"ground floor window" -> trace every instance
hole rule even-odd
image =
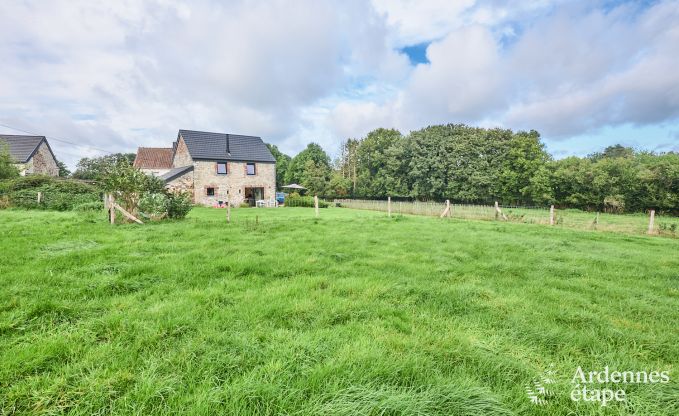
[[[206,188],[206,195],[209,196],[214,196],[215,194],[215,188],[213,187],[210,187]]]

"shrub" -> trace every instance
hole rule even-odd
[[[117,203],[133,215],[137,216],[140,198],[146,194],[160,193],[164,192],[164,182],[159,178],[144,173],[135,167],[126,159],[121,159],[114,165],[107,169],[102,179],[102,185],[105,191],[110,192],[114,195]]]
[[[167,213],[169,218],[176,219],[181,219],[185,218],[193,207],[192,201],[192,197],[191,193],[187,192],[176,192],[174,193],[169,193],[167,196]]]
[[[46,176],[33,175],[0,182],[0,195],[7,201],[7,205],[27,209],[43,209],[64,211],[69,210],[78,205],[91,202],[97,202],[101,200],[100,192],[98,188],[92,185],[78,181],[70,180],[61,180]],[[41,202],[37,202],[38,192],[42,193]]]
[[[142,197],[139,202],[139,210],[145,214],[148,217],[152,219],[158,219],[167,213],[168,209],[168,204],[169,198],[165,195],[161,193],[150,193],[152,194],[147,194]]]
[[[238,206],[241,208],[250,208],[250,204],[247,202],[243,202]]]
[[[101,202],[101,198],[98,193],[84,194],[74,194],[63,192],[43,192],[43,199],[39,208],[44,209],[62,211],[73,210],[75,206],[76,206],[88,203],[97,203]]]

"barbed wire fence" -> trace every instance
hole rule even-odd
[[[403,201],[379,200],[335,199],[333,205],[344,208],[379,211],[394,215],[418,215],[471,220],[493,220],[518,223],[547,225],[557,227],[585,230],[593,230],[642,234],[662,235],[673,237],[679,236],[679,217],[658,215],[651,209],[648,213],[630,214],[619,214],[599,212],[587,212],[574,209],[557,209],[553,207],[497,205],[455,204],[443,202]]]

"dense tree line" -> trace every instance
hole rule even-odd
[[[313,193],[333,197],[382,198],[389,196],[429,200],[449,199],[453,201],[487,203],[497,200],[503,204],[528,205],[548,205],[614,212],[634,212],[653,208],[660,211],[679,213],[679,154],[670,152],[662,154],[637,150],[617,145],[585,157],[573,157],[555,160],[547,153],[538,132],[479,128],[456,124],[428,126],[405,136],[393,129],[377,129],[360,139],[350,139],[342,143],[340,154],[334,162],[318,144],[313,143],[293,158],[287,158],[278,165],[279,183],[301,183]],[[279,161],[286,155],[275,155]]]

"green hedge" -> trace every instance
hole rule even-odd
[[[26,176],[0,182],[0,197],[4,197],[8,202],[10,207],[29,209],[38,209],[63,211],[72,210],[79,205],[95,203],[102,201],[102,194],[99,188],[93,185],[74,180],[57,179],[45,176]],[[41,202],[37,203],[38,192],[42,193]]]
[[[307,207],[314,208],[314,198],[310,196],[287,196],[285,200],[285,206],[292,207]],[[329,208],[329,203],[323,200],[319,200],[319,208]]]

